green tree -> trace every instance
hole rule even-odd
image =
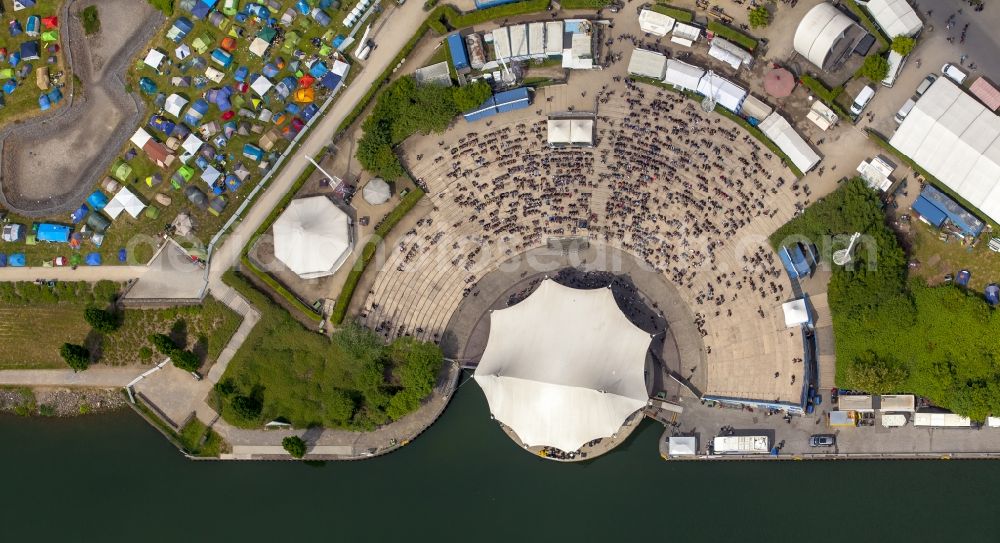
[[[196,371],[201,365],[201,360],[196,354],[188,350],[182,350],[178,349],[171,355],[171,360],[176,367],[185,371]]]
[[[81,345],[65,343],[60,347],[60,354],[69,367],[77,371],[82,371],[87,369],[89,365],[89,360],[90,354],[87,348]]]
[[[262,403],[257,397],[242,395],[233,396],[231,403],[233,409],[239,417],[247,421],[257,421],[261,415],[263,407]]]
[[[339,389],[334,389],[326,392],[322,400],[323,406],[323,425],[326,427],[343,427],[348,425],[354,415],[356,407],[355,400],[349,392]]]
[[[120,327],[120,322],[116,315],[109,311],[93,306],[88,306],[84,312],[85,321],[95,330],[102,333],[112,333]]]
[[[893,38],[891,44],[891,49],[903,56],[906,56],[910,54],[916,45],[916,38],[900,35]]]
[[[440,348],[433,343],[420,341],[412,337],[407,336],[396,339],[390,347],[390,359],[393,365],[393,375],[402,387],[419,399],[426,397],[431,393],[436,382],[438,373],[443,363],[443,354]]]
[[[100,31],[101,26],[97,6],[92,5],[83,9],[81,13],[83,27],[86,35],[93,35]]]
[[[879,54],[873,54],[866,57],[862,65],[858,71],[858,75],[866,78],[873,82],[882,81],[888,73],[889,69],[889,64],[887,59]]]
[[[225,378],[217,383],[214,387],[215,391],[221,395],[227,397],[235,393],[237,390],[235,383],[232,378]]]
[[[294,458],[302,458],[306,453],[306,443],[298,436],[287,436],[282,441],[283,448]]]
[[[485,102],[493,94],[490,85],[484,81],[480,80],[470,84],[453,89],[453,95],[456,108],[460,111],[469,111],[477,108]]]
[[[160,354],[167,356],[171,356],[178,350],[178,346],[174,342],[168,335],[160,333],[149,335],[149,340]]]
[[[768,26],[771,22],[772,18],[771,14],[767,7],[763,5],[760,5],[749,11],[749,23],[752,28],[760,28]]]

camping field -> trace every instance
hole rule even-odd
[[[58,61],[54,64],[46,64],[45,59],[51,55],[44,50],[46,45],[42,44],[41,59],[28,61],[32,68],[32,72],[22,79],[16,76],[16,71],[23,63],[13,68],[8,61],[10,53],[19,49],[22,43],[32,40],[38,40],[41,44],[41,37],[30,37],[25,33],[12,37],[9,31],[0,32],[0,48],[4,48],[8,53],[7,58],[0,59],[0,70],[11,69],[15,71],[14,79],[18,85],[14,92],[3,96],[5,106],[0,109],[0,126],[10,122],[22,120],[40,112],[38,101],[41,91],[36,84],[34,70],[47,65],[51,74],[61,71],[65,72],[61,81],[68,86],[71,82],[71,76],[65,69],[61,50],[55,54]],[[58,14],[64,0],[38,0],[34,7],[15,12],[10,8],[10,4],[5,1],[8,11],[4,15],[5,23],[15,20],[24,26],[29,16],[34,15],[44,17]],[[59,20],[60,32],[65,31],[64,27],[67,22]],[[3,78],[3,83],[12,78]],[[64,95],[69,93],[64,87]]]
[[[971,249],[953,238],[947,242],[940,241],[936,229],[914,219],[908,236],[911,241],[913,258],[920,262],[920,266],[911,271],[912,275],[923,278],[932,286],[943,282],[945,274],[955,275],[961,269],[968,269],[971,273],[970,288],[980,293],[987,284],[1000,281],[1000,254],[988,250],[989,235],[985,235],[978,245]]]
[[[65,364],[59,354],[59,348],[64,342],[83,343],[90,330],[82,315],[84,305],[75,303],[60,303],[60,304],[25,307],[4,305],[0,306],[0,344],[5,346],[0,352],[0,369],[25,369],[66,368]]]

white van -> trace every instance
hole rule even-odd
[[[904,121],[906,117],[912,110],[915,106],[915,97],[910,97],[898,111],[895,115],[895,121],[900,124]]]
[[[890,51],[888,58],[889,69],[886,76],[881,83],[883,86],[891,88],[896,80],[904,65],[908,57],[902,55],[895,51]]]
[[[850,109],[851,113],[856,116],[860,115],[871,100],[875,94],[875,90],[872,86],[867,85],[859,92]]]

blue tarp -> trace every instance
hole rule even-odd
[[[180,17],[172,24],[171,32],[167,32],[169,37],[170,35],[175,43],[180,43],[193,28],[193,23],[185,17]]]
[[[934,206],[947,217],[950,222],[967,234],[973,237],[978,236],[984,228],[985,224],[943,192],[931,185],[926,185],[920,194],[920,198],[924,199],[927,203]],[[920,216],[924,216],[922,212]]]
[[[496,94],[495,97],[497,112],[500,113],[526,108],[530,106],[530,96],[527,88],[521,87]]]
[[[107,196],[103,193],[99,191],[95,191],[88,196],[87,201],[91,208],[95,210],[100,210],[104,208],[107,204],[109,200]]]
[[[41,111],[45,111],[51,108],[50,102],[47,95],[43,94],[39,96],[38,101],[39,107]]]
[[[470,69],[470,66],[464,40],[458,33],[452,33],[447,39],[448,46],[450,51],[452,61],[456,71],[461,72]]]
[[[324,87],[331,90],[335,89],[340,83],[342,79],[341,76],[337,75],[332,72],[327,72],[320,80],[320,84]]]
[[[80,207],[71,214],[71,222],[74,224],[78,223],[83,220],[86,216],[89,210],[88,206],[86,204],[82,204]]]
[[[984,294],[987,301],[991,306],[995,306],[1000,305],[1000,286],[994,283],[987,286],[984,291]]]
[[[91,266],[98,266],[102,264],[101,254],[95,252],[91,252],[86,255],[85,260],[86,265]]]
[[[947,218],[947,215],[930,201],[920,195],[911,207],[914,212],[918,214],[921,218],[935,227],[941,227]]]
[[[462,114],[467,122],[474,122],[496,114],[497,112],[495,100],[493,95],[476,109]]]
[[[22,253],[15,253],[10,255],[9,256],[7,262],[8,265],[12,267],[25,267],[26,263],[25,255]]]
[[[475,4],[477,9],[484,9],[501,5],[516,2],[521,0],[475,0]]]
[[[67,243],[69,241],[72,229],[68,226],[49,223],[43,223],[38,225],[36,233],[36,237],[37,241],[46,242]]]

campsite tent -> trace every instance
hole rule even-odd
[[[372,205],[379,205],[385,203],[391,198],[392,194],[391,188],[388,183],[381,178],[376,177],[370,180],[363,189],[363,197],[365,201]]]
[[[346,260],[352,249],[352,240],[350,218],[325,196],[315,196],[293,200],[275,222],[273,227],[275,256],[296,274],[305,279],[327,276],[333,274]]]
[[[760,130],[780,148],[800,171],[806,172],[813,168],[820,160],[820,157],[811,147],[795,130],[788,121],[777,112],[773,113],[763,120],[759,126]]]
[[[187,17],[179,17],[172,25],[168,31],[166,37],[176,43],[180,43],[188,34],[193,28],[193,24]]]
[[[104,193],[95,190],[94,192],[90,194],[87,198],[87,202],[93,210],[101,210],[107,205],[108,201],[108,197]]]
[[[159,50],[154,48],[150,50],[144,60],[144,63],[149,66],[155,70],[159,71],[160,65],[166,57],[166,54]]]
[[[483,390],[494,418],[512,430],[526,446],[550,446],[566,452],[575,451],[590,440],[614,436],[627,418],[645,407],[649,397],[644,374],[651,336],[630,322],[620,309],[610,288],[583,290],[564,286],[546,278],[531,295],[516,305],[491,312],[488,344],[473,376]]]
[[[108,203],[104,210],[112,220],[116,219],[122,212],[126,212],[133,218],[137,218],[142,211],[145,205],[138,197],[126,187],[122,187],[112,200]]]
[[[167,98],[165,103],[164,110],[169,114],[179,119],[184,106],[188,103],[187,99],[177,94],[170,94]]]
[[[69,242],[72,231],[72,228],[68,226],[50,223],[42,223],[37,225],[35,233],[37,242],[65,243]]]

